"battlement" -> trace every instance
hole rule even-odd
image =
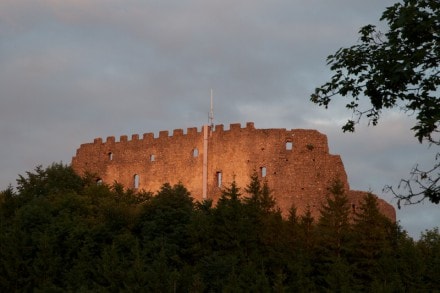
[[[154,133],[144,133],[141,138],[139,134],[132,134],[130,140],[127,135],[121,135],[118,140],[113,136],[108,136],[105,140],[102,138],[95,138],[93,143],[87,143],[80,145],[85,147],[90,144],[99,145],[112,145],[120,143],[129,143],[133,142],[136,143],[144,141],[148,143],[159,143],[165,139],[168,141],[175,139],[184,139],[187,137],[203,136],[203,127],[200,127],[200,131],[197,127],[190,127],[186,129],[186,134],[183,129],[173,129],[171,136],[168,130],[160,130],[157,137]],[[261,131],[260,129],[256,129],[253,122],[248,122],[243,126],[239,123],[233,123],[229,124],[229,128],[227,130],[222,123],[214,126],[215,127],[208,126],[209,131],[214,135],[224,135],[226,134],[232,136],[237,135],[241,135],[246,132]],[[295,129],[287,130],[284,128],[279,128],[277,129],[263,129],[263,131],[272,131],[285,132],[286,139],[284,140],[292,142],[295,135],[302,136],[306,136],[309,138],[314,137],[314,140],[320,140],[321,144],[327,145],[327,137],[315,130]],[[327,147],[325,151],[329,151]]]
[[[185,133],[183,129],[173,129],[171,136],[169,130],[163,130],[159,131],[159,135],[155,137],[154,133],[144,133],[140,139],[139,134],[132,134],[129,140],[127,135],[121,135],[118,142],[114,136],[109,136],[104,140],[101,138],[95,138],[93,143],[96,144],[108,143],[111,144],[119,142],[126,142],[142,140],[148,140],[164,138],[181,137],[198,135],[202,135],[203,127],[201,127],[199,132],[198,127],[191,127],[187,128]],[[255,128],[253,122],[247,122],[243,128],[240,123],[233,123],[229,125],[229,129],[224,130],[224,125],[222,124],[215,125],[211,131],[217,133],[229,132],[233,133],[237,131],[248,130],[254,130]]]
[[[342,180],[346,191],[350,190],[346,173],[340,155],[330,155],[326,135],[315,130],[275,128],[269,129],[256,129],[253,122],[248,122],[243,126],[239,123],[230,124],[227,130],[222,123],[214,126],[192,127],[184,129],[162,130],[156,136],[152,133],[125,135],[120,136],[118,142],[113,135],[105,139],[95,138],[92,143],[82,144],[72,159],[72,166],[80,175],[89,172],[97,175],[97,180],[111,184],[116,181],[130,188],[157,191],[165,181],[172,184],[180,182],[186,186],[196,200],[201,200],[206,197],[215,201],[220,197],[222,188],[235,180],[238,186],[244,188],[249,182],[249,177],[257,171],[261,179],[267,182],[279,206],[285,214],[294,203],[300,214],[309,206],[313,209],[312,213],[317,214],[330,184],[336,179]],[[361,197],[352,192],[353,202],[355,197]]]

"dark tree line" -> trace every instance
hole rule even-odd
[[[17,190],[10,188],[0,193],[0,292],[30,291],[43,292],[87,291],[124,292],[405,292],[435,291],[440,287],[440,235],[438,229],[424,232],[419,241],[414,241],[397,225],[379,213],[375,196],[367,196],[354,216],[349,213],[350,207],[341,184],[337,181],[330,187],[326,203],[321,208],[321,218],[313,219],[309,211],[299,216],[293,206],[287,219],[283,218],[266,184],[253,175],[248,185],[242,189],[233,183],[225,188],[216,206],[211,201],[195,202],[184,186],[164,184],[154,195],[147,192],[135,193],[116,183],[111,186],[96,184],[91,176],[78,177],[69,166],[54,164],[44,169],[38,166],[35,171],[19,177]]]

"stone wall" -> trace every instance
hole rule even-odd
[[[216,202],[221,194],[222,187],[227,186],[235,179],[242,192],[250,180],[250,176],[256,171],[262,180],[266,180],[284,215],[294,203],[300,215],[310,206],[313,216],[319,216],[319,208],[324,201],[329,185],[336,179],[342,180],[354,210],[366,192],[358,192],[350,190],[345,170],[340,156],[329,154],[327,137],[315,130],[293,129],[256,129],[250,121],[243,129],[240,124],[232,124],[226,130],[223,125],[208,127],[207,152],[207,196]],[[72,160],[72,166],[77,173],[82,174],[87,171],[97,175],[97,179],[111,185],[115,180],[127,187],[156,192],[166,182],[173,184],[180,182],[188,189],[196,200],[202,200],[203,188],[203,176],[204,136],[203,129],[189,128],[185,132],[181,129],[176,129],[171,133],[162,130],[157,138],[151,133],[144,134],[141,138],[134,134],[129,140],[127,136],[121,136],[118,142],[114,137],[109,137],[104,141],[100,138],[95,139],[93,143],[82,144]],[[381,211],[395,221],[395,209],[383,200],[379,200]]]

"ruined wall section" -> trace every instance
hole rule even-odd
[[[175,129],[171,136],[168,131],[159,131],[159,136],[155,138],[153,133],[146,133],[140,139],[138,135],[133,135],[129,141],[127,136],[120,136],[120,141],[116,142],[114,137],[108,137],[104,143],[100,138],[94,140],[94,143],[81,145],[72,161],[73,168],[81,174],[88,172],[96,175],[97,179],[109,184],[116,181],[129,188],[137,188],[149,191],[156,191],[166,182],[174,183],[181,182],[194,188],[193,192],[201,195],[202,174],[197,171],[202,169],[203,135],[195,128],[189,128],[185,135],[182,129]],[[135,186],[135,178],[137,174],[139,179],[138,186]]]
[[[369,192],[353,190],[349,190],[347,194],[350,200],[350,201],[352,212],[359,211],[359,207],[360,207],[363,201],[363,199],[368,193]],[[388,203],[384,200],[376,196],[378,207],[382,214],[386,215],[389,218],[395,221],[396,219],[396,212],[393,206]]]
[[[329,154],[327,137],[317,131],[297,129],[292,130],[280,129],[255,129],[253,123],[247,123],[246,128],[240,128],[239,124],[230,124],[230,130],[224,131],[222,125],[216,127],[210,140],[209,173],[214,177],[209,179],[210,184],[208,188],[209,193],[215,201],[221,195],[221,189],[217,186],[215,177],[218,172],[222,172],[223,185],[228,186],[235,178],[237,185],[243,188],[249,183],[249,177],[254,171],[258,172],[262,180],[267,180],[269,186],[277,200],[277,204],[286,212],[294,202],[297,207],[299,213],[303,213],[308,206],[317,211],[323,199],[323,195],[333,180],[340,179],[348,191],[349,185],[342,161],[340,156]],[[291,150],[286,149],[286,144],[291,143]],[[262,171],[264,167],[267,175],[263,178]]]
[[[359,193],[350,191],[346,173],[340,156],[330,154],[326,136],[315,130],[293,129],[256,129],[250,121],[244,128],[239,124],[231,124],[227,130],[221,125],[216,125],[212,130],[209,126],[208,141],[208,162],[207,189],[208,197],[216,202],[221,194],[221,190],[235,179],[243,194],[252,174],[256,171],[262,180],[266,180],[278,205],[285,215],[293,203],[297,208],[299,214],[303,214],[309,206],[314,217],[319,216],[319,208],[325,200],[330,184],[336,179],[341,180],[349,194],[350,200],[355,208],[362,197]],[[161,131],[157,138],[151,133],[144,134],[140,139],[138,135],[133,135],[130,140],[123,135],[117,143],[114,137],[108,137],[105,142],[99,138],[92,143],[81,145],[72,161],[72,166],[80,175],[87,171],[96,174],[97,178],[110,185],[116,181],[130,188],[136,188],[155,192],[166,182],[173,184],[182,182],[196,200],[202,200],[204,138],[202,129],[188,128],[185,134],[182,129],[176,129],[170,135],[168,131]],[[390,212],[386,211],[390,217],[394,219]],[[134,181],[137,174],[138,182]],[[393,212],[393,207],[388,205]]]

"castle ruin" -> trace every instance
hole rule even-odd
[[[367,192],[350,190],[346,172],[340,156],[330,154],[326,136],[315,130],[295,129],[256,129],[253,122],[249,122],[242,128],[240,124],[231,124],[228,131],[223,125],[210,126],[206,125],[200,129],[188,128],[185,134],[183,129],[175,129],[171,135],[166,131],[160,131],[158,138],[152,133],[145,133],[141,138],[136,134],[130,137],[121,136],[118,142],[114,137],[109,137],[104,141],[100,138],[95,139],[93,143],[82,144],[72,159],[72,168],[81,175],[89,172],[97,175],[97,180],[109,184],[116,181],[130,188],[155,192],[166,182],[173,184],[180,182],[189,190],[195,200],[212,199],[215,203],[220,196],[223,187],[230,185],[233,179],[242,190],[249,184],[251,175],[257,171],[260,179],[266,181],[283,214],[287,216],[288,210],[294,204],[299,215],[304,213],[309,206],[313,216],[318,217],[320,208],[328,192],[328,187],[336,180],[340,180],[343,184],[353,210],[357,208]],[[378,199],[379,207],[382,213],[394,221],[396,217],[394,208],[382,199]]]

